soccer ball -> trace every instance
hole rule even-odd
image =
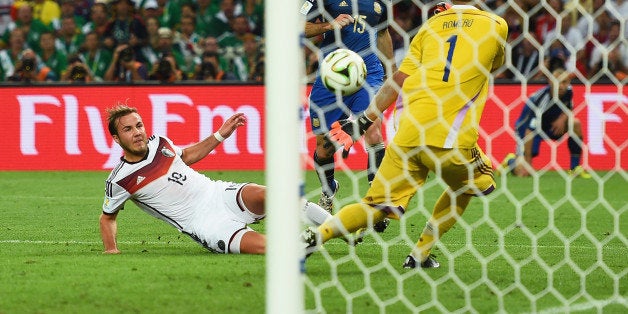
[[[346,49],[337,49],[326,56],[320,66],[320,74],[322,82],[327,89],[333,92],[338,92],[343,96],[348,96],[358,91],[364,83],[367,74],[367,70],[364,61],[356,52]]]

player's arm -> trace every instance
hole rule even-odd
[[[394,58],[393,46],[391,37],[387,27],[383,30],[378,31],[377,36],[377,46],[378,50],[382,53],[384,57],[381,61],[386,69],[387,77],[389,76],[389,73],[395,73],[397,69],[396,64]],[[388,71],[388,66],[391,65],[390,71]]]
[[[556,135],[561,135],[566,133],[568,125],[568,116],[563,111],[552,123],[551,127],[551,131]]]
[[[223,140],[227,138],[239,127],[245,125],[246,121],[246,118],[243,113],[236,113],[225,121],[218,131],[212,135],[197,143],[184,149],[181,158],[188,166],[199,161],[205,157],[220,144]]]
[[[394,103],[395,103],[399,95],[399,92],[405,80],[409,75],[398,70],[393,73],[392,78],[387,79],[381,89],[377,92],[368,108],[365,110],[364,114],[369,120],[373,121],[381,116],[385,110],[389,108]]]
[[[304,33],[306,38],[314,37],[336,28],[341,28],[351,24],[355,21],[352,16],[347,14],[341,14],[332,21],[330,22],[305,22],[305,28]]]
[[[108,214],[102,213],[100,217],[100,231],[102,240],[104,247],[104,253],[109,254],[119,254],[120,252],[117,247],[116,237],[117,233],[117,222],[116,220],[118,212],[112,214]]]

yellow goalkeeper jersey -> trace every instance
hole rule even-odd
[[[401,115],[399,129],[393,141],[399,146],[421,146],[426,145],[444,148],[472,148],[477,144],[479,123],[488,93],[490,72],[504,63],[504,50],[508,28],[504,19],[494,14],[466,5],[454,5],[450,9],[440,13],[429,19],[420,29],[412,41],[407,54],[400,65],[399,71],[409,75],[403,83],[402,90],[404,109]]]

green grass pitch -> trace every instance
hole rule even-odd
[[[593,180],[571,179],[558,172],[547,172],[536,178],[497,177],[499,188],[486,199],[474,199],[460,221],[434,249],[442,268],[430,270],[403,270],[401,264],[419,235],[433,204],[444,188],[441,182],[432,177],[413,200],[404,219],[392,222],[386,233],[367,236],[364,243],[352,248],[340,240],[332,240],[306,261],[306,309],[318,313],[366,313],[451,312],[492,313],[502,311],[513,313],[543,312],[548,313],[627,313],[628,278],[627,219],[628,202],[626,174],[599,172]],[[265,309],[265,256],[221,255],[210,253],[171,227],[147,215],[131,204],[118,217],[118,240],[122,255],[103,255],[98,228],[106,172],[0,172],[0,313],[263,313]],[[366,189],[363,173],[340,173],[339,201],[343,204],[356,200]],[[214,179],[264,183],[264,172],[207,172]],[[307,198],[317,200],[317,178],[310,171],[306,176]],[[263,232],[264,222],[251,226]]]

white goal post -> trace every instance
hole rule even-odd
[[[299,261],[301,257],[298,238],[301,222],[300,200],[302,169],[300,161],[300,142],[302,138],[296,130],[300,130],[301,115],[303,56],[299,39],[303,31],[304,23],[302,15],[298,14],[299,1],[265,1],[265,26],[266,72],[265,76],[266,130],[265,142],[266,152],[266,184],[268,188],[266,204],[267,212],[266,228],[267,232],[266,279],[266,313],[301,313],[304,309],[303,278],[301,274]]]

